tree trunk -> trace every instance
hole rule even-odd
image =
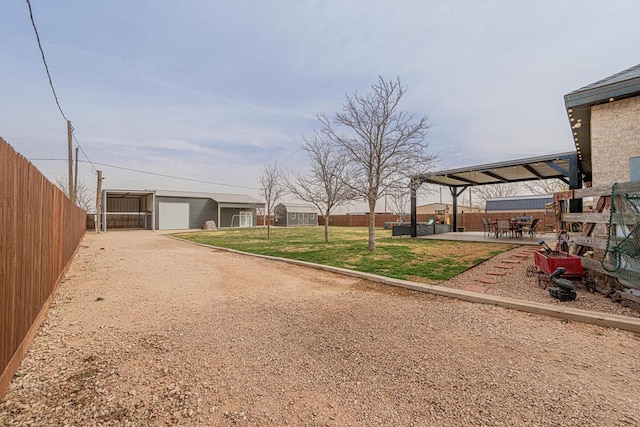
[[[370,208],[369,234],[369,238],[368,249],[370,251],[375,251],[376,247],[375,240],[375,203],[374,201],[373,208]]]
[[[329,226],[328,221],[329,223],[329,217],[327,216],[325,216],[324,232],[325,238],[325,242],[328,243],[329,241]]]
[[[267,236],[269,240],[270,238],[270,213],[267,213],[266,221],[267,223]]]

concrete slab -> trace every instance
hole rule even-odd
[[[453,232],[417,237],[421,239],[436,240],[463,241],[501,243],[516,245],[538,246],[538,241],[543,240],[548,244],[555,241],[555,234],[548,234],[537,237],[533,239],[526,237],[516,239],[507,237],[503,237],[497,238],[493,236],[485,236],[483,231],[470,231],[468,232]]]

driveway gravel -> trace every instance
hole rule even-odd
[[[556,426],[640,426],[640,335],[629,332],[582,324],[415,292],[303,267],[200,247],[146,231],[113,232],[99,235],[87,234],[49,313],[0,406],[0,425],[113,425],[368,426],[499,425]]]

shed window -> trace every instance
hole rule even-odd
[[[293,211],[290,215],[291,219],[296,219],[296,213],[294,212]]]

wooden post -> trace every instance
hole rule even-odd
[[[101,197],[102,189],[102,171],[97,169],[97,181],[96,212],[96,232],[99,233],[101,229],[102,215],[102,195]]]
[[[72,139],[72,126],[70,121],[68,119],[67,123],[68,145],[68,195],[72,202],[75,203],[74,191],[73,168],[73,162]]]

